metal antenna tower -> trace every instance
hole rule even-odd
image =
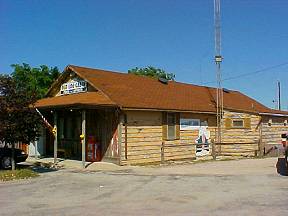
[[[222,59],[223,59],[221,55],[221,23],[220,4],[220,0],[214,0],[214,15],[215,35],[215,54],[216,72],[217,84],[216,99],[217,128],[216,141],[217,143],[221,143],[221,121],[223,113],[223,95],[222,84],[221,65]]]
[[[272,102],[274,103],[275,107],[275,109],[281,110],[281,86],[280,81],[277,81],[276,93],[275,98]]]

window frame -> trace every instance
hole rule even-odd
[[[180,130],[197,130],[202,126],[201,123],[202,122],[201,119],[191,118],[181,118],[180,121]],[[197,126],[193,125],[187,125],[187,127],[183,127],[182,121],[186,121],[184,120],[189,121],[193,121],[198,123],[198,125]],[[208,126],[208,123],[207,124]]]
[[[232,119],[232,126],[231,124],[232,128],[245,128],[245,123],[244,119]],[[242,122],[242,126],[236,126],[235,127],[234,122],[240,122],[241,121]]]
[[[272,126],[273,122],[272,118],[271,117],[268,121],[268,126]]]
[[[170,113],[168,112],[166,116],[167,117],[166,122],[167,120],[167,140],[176,140],[176,124],[177,126],[176,117],[176,113]],[[174,134],[173,138],[172,136],[169,136],[169,126],[173,126],[174,130]],[[170,116],[173,115],[174,121],[172,125],[170,124],[169,123],[169,114]]]

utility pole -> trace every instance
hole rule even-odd
[[[281,92],[280,81],[277,82],[278,92],[278,110],[281,110]]]
[[[280,81],[277,81],[276,88],[276,92],[275,99],[272,101],[274,104],[275,109],[281,110],[281,88]]]
[[[217,122],[217,126],[216,143],[221,143],[221,121],[223,113],[223,97],[222,82],[221,67],[222,59],[223,59],[221,55],[221,21],[220,16],[221,18],[220,9],[220,0],[214,0],[214,15],[215,35],[215,53],[216,73],[217,84],[216,97],[216,108]]]

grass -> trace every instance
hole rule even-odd
[[[39,174],[30,169],[18,169],[16,170],[1,170],[0,173],[0,181],[10,181],[22,179],[26,179],[33,178],[39,176]]]

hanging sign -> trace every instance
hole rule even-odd
[[[82,92],[86,92],[87,90],[87,82],[85,81],[75,79],[61,85],[61,90],[60,94],[62,95],[78,93]]]

